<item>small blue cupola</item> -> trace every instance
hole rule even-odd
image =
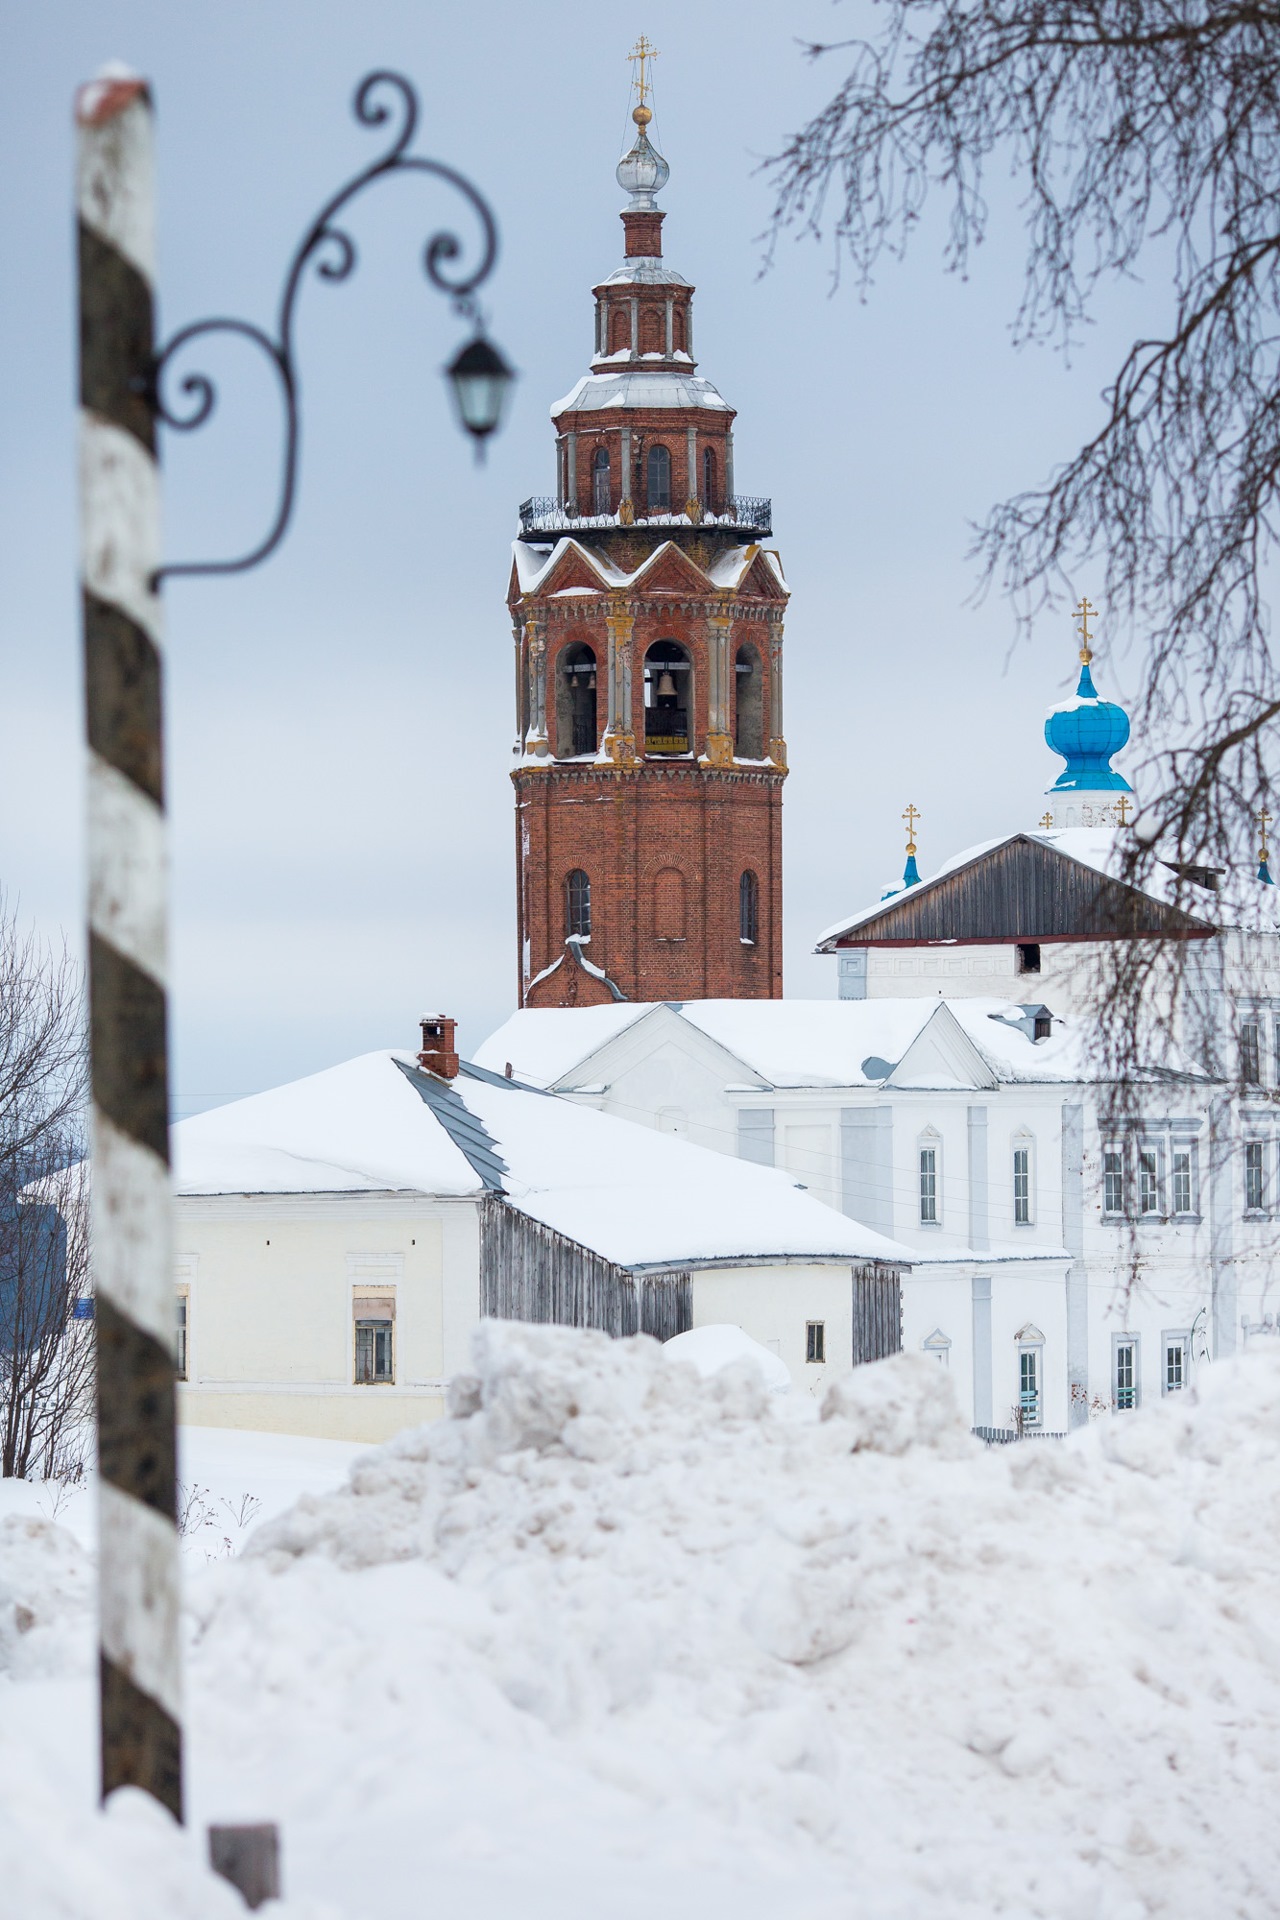
[[[1130,738],[1130,720],[1122,706],[1099,698],[1091,674],[1092,651],[1089,645],[1088,617],[1095,611],[1085,599],[1078,616],[1082,625],[1081,669],[1075,697],[1050,710],[1044,729],[1047,745],[1067,762],[1049,793],[1132,793],[1130,783],[1110,765],[1110,757],[1122,749]]]
[[[1267,833],[1267,827],[1272,817],[1264,804],[1257,815],[1260,831],[1257,878],[1264,885],[1274,885],[1275,881],[1269,870],[1269,849]]]
[[[921,879],[917,864],[917,848],[914,838],[914,826],[920,815],[914,805],[909,803],[902,816],[907,828],[906,860],[901,885],[887,887],[881,895],[882,900],[889,899],[913,885],[919,884]]]

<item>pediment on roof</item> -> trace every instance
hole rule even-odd
[[[534,590],[539,598],[570,589],[584,589],[597,593],[605,593],[616,587],[616,579],[610,580],[594,555],[575,541],[566,539],[553,556]]]
[[[990,1066],[945,1005],[939,1005],[885,1081],[885,1085],[896,1088],[931,1088],[956,1086],[973,1089],[992,1089],[999,1084]]]
[[[737,594],[783,603],[787,600],[788,594],[766,552],[760,546],[749,549],[741,571],[732,586]]]
[[[816,950],[830,953],[849,946],[943,942],[962,944],[1206,937],[1216,931],[1212,924],[1110,876],[1035,837],[1019,834],[979,853],[964,865],[911,887],[823,939]]]
[[[648,593],[668,591],[679,594],[695,593],[706,594],[712,584],[707,573],[673,542],[662,544],[635,572],[632,584]]]
[[[687,1103],[690,1072],[706,1076],[708,1094],[719,1095],[727,1084],[758,1085],[762,1090],[770,1084],[748,1062],[683,1018],[675,1008],[661,1002],[577,1062],[553,1083],[553,1091],[563,1091],[600,1082],[614,1087],[638,1073],[646,1078],[645,1099],[635,1104],[659,1107],[669,1096],[661,1081],[671,1079],[670,1098],[683,1089],[683,1102]]]

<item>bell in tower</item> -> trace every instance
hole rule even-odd
[[[635,139],[615,173],[623,192],[624,262],[595,288],[594,350],[589,370],[550,412],[556,435],[557,493],[523,502],[509,597],[517,656],[518,720],[516,766],[520,1005],[539,1006],[781,995],[781,792],[787,769],[782,719],[782,638],[787,589],[772,538],[770,501],[735,493],[733,409],[698,371],[693,351],[693,286],[663,260],[661,192],[671,171],[651,139],[651,49],[643,39],[635,49]]]

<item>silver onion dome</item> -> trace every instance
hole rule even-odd
[[[633,110],[633,116],[638,128],[636,143],[617,165],[616,176],[619,185],[631,195],[627,211],[655,211],[654,195],[662,189],[669,179],[670,169],[665,159],[649,142],[645,128],[652,117],[648,108],[642,105]]]

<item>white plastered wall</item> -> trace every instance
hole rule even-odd
[[[478,1212],[472,1200],[453,1202],[400,1194],[180,1197],[176,1207],[177,1275],[188,1292],[188,1379],[179,1389],[179,1415],[184,1423],[376,1441],[442,1412],[444,1380],[463,1364],[479,1305]],[[361,1386],[354,1384],[354,1296],[391,1292],[395,1300],[395,1381]]]
[[[849,1264],[796,1263],[701,1270],[693,1273],[693,1327],[724,1324],[740,1326],[749,1336],[778,1355],[790,1370],[794,1391],[821,1397],[830,1378],[852,1371],[853,1279]],[[824,1322],[826,1363],[819,1365],[806,1362],[806,1330],[808,1321]]]

